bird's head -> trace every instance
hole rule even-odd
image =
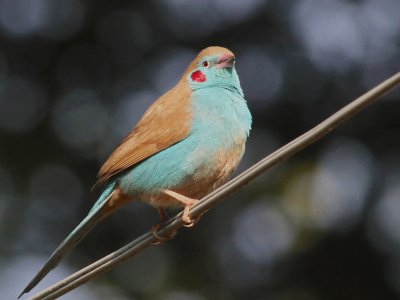
[[[186,71],[184,77],[188,82],[190,87],[194,90],[202,88],[213,87],[217,86],[232,89],[237,89],[241,90],[239,80],[234,66],[235,62],[235,56],[231,51],[225,48],[216,46],[212,46],[202,50],[190,65]]]

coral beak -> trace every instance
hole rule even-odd
[[[219,68],[232,68],[234,64],[235,60],[235,56],[233,54],[225,53],[219,56],[216,63],[217,63],[216,67]]]

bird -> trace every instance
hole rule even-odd
[[[182,222],[190,227],[196,221],[189,217],[190,208],[200,199],[223,184],[236,169],[245,151],[245,144],[251,130],[252,118],[235,67],[235,55],[229,49],[218,46],[211,46],[202,50],[190,64],[177,84],[153,103],[145,112],[137,124],[122,142],[111,154],[99,170],[94,188],[103,187],[101,194],[87,215],[56,249],[44,265],[24,289],[19,297],[31,291],[48,273],[58,265],[63,257],[70,253],[91,229],[102,220],[132,200],[140,200],[156,208],[160,216],[160,222],[152,227],[153,234],[157,237],[156,232],[167,217],[165,209],[171,207],[183,207]]]

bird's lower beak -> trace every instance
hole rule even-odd
[[[217,62],[216,67],[219,68],[232,68],[234,64],[235,60],[235,56],[233,54],[225,53],[226,54],[221,54],[218,58],[216,64]]]

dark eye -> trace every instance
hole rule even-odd
[[[203,61],[202,64],[203,67],[208,68],[209,66],[209,62],[207,61]]]

